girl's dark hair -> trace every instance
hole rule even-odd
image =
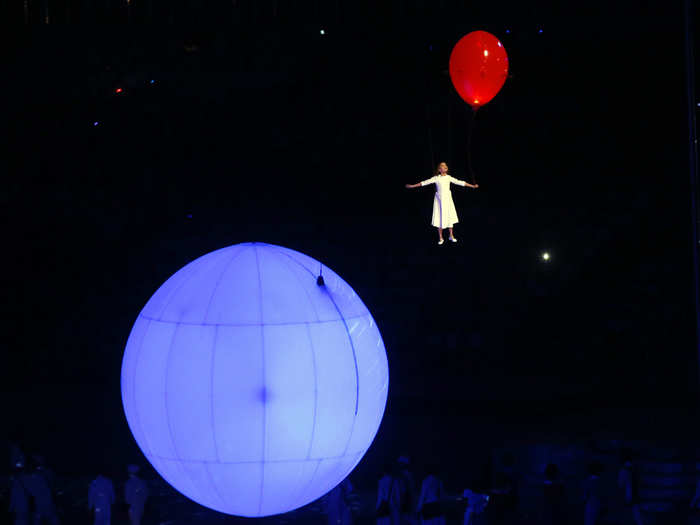
[[[439,173],[439,166],[444,163],[445,164],[447,165],[446,162],[442,161],[436,165],[434,172],[434,175],[438,175]]]

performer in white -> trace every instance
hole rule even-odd
[[[438,228],[439,239],[438,244],[440,245],[444,243],[442,232],[445,227],[449,230],[449,240],[453,242],[458,242],[453,233],[453,225],[458,222],[458,218],[450,190],[450,184],[453,183],[460,186],[472,188],[478,188],[478,184],[470,184],[452,177],[448,173],[448,167],[445,162],[441,162],[438,166],[436,175],[428,179],[416,184],[406,184],[406,188],[415,188],[435,183],[436,191],[433,204],[432,225]]]

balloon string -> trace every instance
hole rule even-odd
[[[433,138],[431,121],[430,104],[428,101],[426,104],[426,110],[427,126],[430,155],[431,164],[428,171],[431,172],[435,167],[435,159],[433,143]]]
[[[476,184],[476,178],[474,172],[472,168],[472,153],[471,146],[472,138],[475,122],[477,108],[472,109],[471,107],[467,105],[467,141],[466,154],[468,171],[471,177],[472,184]]]
[[[451,107],[450,101],[452,101],[448,95],[447,102],[447,155],[448,163],[452,158],[452,133],[451,124],[452,120]]]

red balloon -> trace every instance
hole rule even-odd
[[[466,35],[459,40],[451,52],[449,63],[449,73],[453,84],[459,95],[476,110],[481,106],[489,102],[500,90],[508,76],[508,58],[505,49],[496,36],[484,31],[475,31]]]

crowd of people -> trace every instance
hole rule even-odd
[[[437,467],[428,466],[420,483],[408,457],[402,456],[395,462],[386,464],[378,481],[372,519],[378,525],[446,525],[448,513],[454,523],[455,508],[461,508],[464,525],[567,525],[576,523],[586,525],[618,524],[643,525],[647,522],[642,512],[640,493],[640,473],[631,456],[624,456],[616,478],[617,494],[609,494],[602,481],[603,467],[599,462],[590,462],[587,476],[580,485],[579,494],[567,494],[567,488],[556,465],[551,463],[544,468],[543,479],[538,488],[536,511],[524,511],[520,499],[521,480],[514,470],[512,456],[505,457],[500,468],[486,477],[477,478],[456,495],[447,493]],[[40,455],[33,455],[27,463],[23,453],[16,447],[12,449],[11,463],[13,472],[10,478],[9,511],[13,514],[15,525],[59,524],[59,519],[54,499],[55,475]],[[361,517],[357,511],[357,493],[347,477],[323,498],[328,525],[352,525],[356,522],[367,522],[367,511]],[[109,525],[112,520],[112,508],[118,500],[114,482],[104,474],[99,474],[86,487],[88,508],[94,525]],[[126,470],[128,476],[121,488],[121,500],[127,505],[129,524],[141,525],[149,493],[148,483],[139,477],[139,466],[129,465]],[[700,481],[690,504],[690,523],[694,517],[700,524]],[[574,508],[571,504],[573,498],[581,503]],[[614,514],[609,511],[614,506],[617,510]]]
[[[39,525],[43,523],[56,525],[60,523],[54,499],[55,487],[55,474],[46,466],[43,456],[33,455],[28,462],[19,447],[13,447],[11,453],[12,474],[10,478],[9,511],[13,514],[15,525]],[[97,525],[110,525],[113,506],[117,500],[113,481],[103,474],[99,474],[92,480],[87,488],[87,508],[91,514],[93,523]],[[148,483],[138,476],[140,468],[136,465],[129,465],[127,469],[128,477],[123,486],[123,498],[128,507],[128,517],[131,525],[140,525],[149,495]]]
[[[377,495],[374,510],[377,525],[446,525],[448,507],[453,509],[459,504],[463,508],[463,525],[568,525],[573,524],[594,525],[610,524],[623,525],[642,525],[650,523],[643,517],[640,494],[640,473],[637,465],[630,455],[624,455],[616,478],[617,494],[609,494],[602,482],[603,468],[601,463],[594,461],[589,464],[586,478],[582,482],[579,494],[573,495],[580,505],[573,506],[557,464],[548,464],[544,469],[542,482],[538,487],[536,510],[522,508],[519,499],[519,486],[521,482],[513,469],[512,458],[505,458],[503,465],[490,481],[476,480],[456,496],[447,494],[437,468],[429,467],[421,484],[417,483],[408,457],[400,457],[396,463],[386,465],[377,485]],[[353,525],[351,506],[353,491],[350,481],[346,479],[326,497],[328,525]],[[689,523],[700,523],[700,481],[688,510]]]

